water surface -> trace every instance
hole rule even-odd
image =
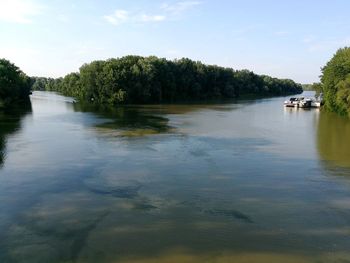
[[[332,114],[315,110],[284,109],[282,105],[285,98],[239,101],[226,104],[129,106],[113,109],[102,109],[72,103],[71,99],[47,92],[34,92],[30,108],[0,112],[0,262],[247,262],[350,262],[350,121]]]

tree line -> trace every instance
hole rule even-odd
[[[28,100],[32,84],[33,84],[33,80],[23,73],[19,68],[9,61],[5,59],[0,59],[0,108],[6,107],[6,106],[10,105],[15,102],[22,102]]]
[[[336,112],[342,115],[350,115],[350,48],[348,47],[339,49],[332,58],[322,69],[321,82],[313,84],[313,89],[319,93],[322,91],[326,109]]]
[[[114,105],[120,104],[153,103],[164,103],[233,98],[237,98],[243,95],[268,96],[302,93],[302,86],[289,79],[278,79],[263,75],[259,75],[247,70],[235,70],[214,65],[208,65],[185,58],[173,61],[153,56],[146,57],[136,56],[126,56],[120,58],[94,61],[81,67],[78,72],[69,74],[62,78],[33,78],[33,90],[41,90],[56,91],[68,96],[74,97],[84,101],[92,101],[96,103]]]

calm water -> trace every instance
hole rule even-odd
[[[50,93],[37,92],[31,97],[32,107],[0,114],[0,262],[127,262],[319,262],[350,262],[350,121],[329,113],[312,110],[283,109],[283,98],[276,98],[216,105],[138,106],[109,110],[95,109],[71,103],[70,99]]]

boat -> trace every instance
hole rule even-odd
[[[300,101],[301,101],[305,98],[301,97],[299,98],[293,97],[288,100],[284,101],[284,106],[287,107],[297,107]]]
[[[306,98],[302,100],[298,103],[298,107],[301,108],[311,108],[312,104],[312,101],[314,101],[310,98]]]
[[[284,106],[287,107],[306,108],[319,108],[323,105],[323,101],[322,97],[318,98],[306,98],[302,97],[296,98],[297,97],[293,97],[288,100],[284,101]]]
[[[315,99],[313,99],[311,106],[312,107],[316,108],[320,108],[324,103],[323,97],[323,93],[320,93],[319,96],[315,97]]]
[[[320,108],[323,104],[323,102],[318,100],[313,100],[311,103],[311,107],[314,108]]]

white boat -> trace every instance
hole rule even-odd
[[[311,108],[312,104],[312,99],[310,98],[306,98],[302,100],[298,103],[298,107],[301,108]]]
[[[301,101],[305,98],[302,97],[296,98],[297,97],[293,97],[288,100],[284,101],[284,106],[287,107],[297,107],[300,101]]]
[[[311,107],[316,108],[320,108],[323,104],[323,102],[322,101],[314,100],[313,100],[311,104]]]
[[[307,98],[301,97],[297,98],[293,97],[288,100],[284,101],[284,106],[287,107],[306,108],[319,108],[323,105],[323,101],[322,98],[318,99],[314,98]]]

